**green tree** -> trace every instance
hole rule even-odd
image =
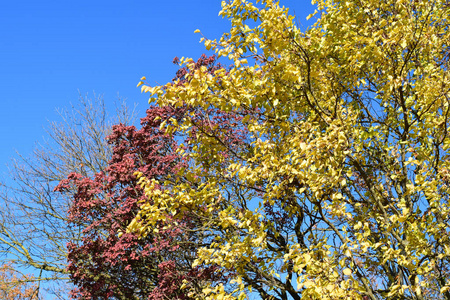
[[[186,134],[186,148],[179,151],[192,162],[179,173],[191,182],[167,183],[140,177],[148,199],[128,229],[146,235],[162,219],[188,211],[204,221],[203,229],[217,237],[199,250],[196,264],[216,265],[229,274],[230,283],[213,287],[205,286],[199,298],[218,299],[242,299],[256,292],[267,299],[450,299],[450,239],[450,178],[449,135],[450,85],[449,74],[450,8],[447,0],[418,1],[414,0],[349,0],[343,1],[317,0],[316,23],[304,32],[299,29],[287,9],[270,0],[264,0],[258,5],[242,0],[223,2],[221,15],[231,20],[231,29],[218,40],[202,39],[206,48],[234,62],[232,68],[217,70],[212,76],[204,68],[196,69],[183,84],[176,82],[154,87],[143,84],[142,91],[151,93],[150,101],[162,106],[189,107],[192,112],[182,120],[168,119],[161,125],[170,133]],[[245,133],[238,143],[224,143],[227,132],[212,123],[214,108],[244,117],[234,125]],[[183,59],[181,63],[194,71],[192,59]],[[198,119],[206,126],[198,131]]]

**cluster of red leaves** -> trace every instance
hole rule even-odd
[[[159,264],[170,261],[170,253],[178,251],[176,240],[181,233],[180,228],[163,229],[163,223],[157,236],[151,235],[141,238],[134,234],[125,232],[127,226],[136,215],[139,208],[138,202],[145,199],[143,193],[137,184],[134,172],[139,171],[149,178],[163,180],[167,175],[176,173],[185,163],[176,153],[177,143],[158,128],[160,124],[165,118],[183,115],[181,111],[176,111],[168,107],[163,108],[153,107],[147,110],[147,116],[141,120],[142,128],[138,130],[133,126],[115,125],[109,141],[113,146],[113,156],[105,172],[96,174],[94,178],[86,178],[78,174],[72,174],[58,186],[59,190],[75,188],[76,192],[69,213],[70,223],[83,228],[83,240],[68,243],[69,270],[74,284],[79,288],[75,298],[100,299],[145,299],[151,296],[156,287],[160,290],[165,288],[161,279],[166,269],[159,268]],[[192,271],[188,260],[182,270]],[[167,276],[173,276],[171,271]],[[119,231],[123,233],[119,238]],[[154,121],[157,116],[160,120]]]
[[[99,173],[90,179],[79,174],[72,174],[55,188],[60,191],[73,189],[75,194],[69,213],[70,224],[77,228],[83,228],[83,239],[68,243],[68,268],[72,281],[77,288],[72,291],[72,297],[78,299],[185,299],[189,298],[180,287],[185,280],[193,286],[200,286],[201,282],[222,280],[214,268],[190,267],[196,256],[199,238],[193,229],[197,226],[196,218],[187,214],[176,222],[168,219],[162,224],[158,224],[155,232],[144,237],[139,237],[133,233],[126,233],[126,228],[139,211],[139,201],[147,200],[134,175],[136,171],[142,172],[147,178],[164,181],[187,166],[187,162],[177,154],[178,144],[175,137],[167,135],[160,126],[163,121],[173,118],[181,121],[187,110],[186,108],[158,107],[150,107],[141,121],[141,129],[121,124],[113,126],[113,132],[108,138],[113,147],[113,156],[105,172]],[[215,57],[201,56],[195,67],[206,66],[212,74],[219,66],[215,65]],[[190,70],[183,68],[178,71],[174,80],[185,81],[185,76]],[[229,117],[215,113],[215,119],[229,127]],[[199,120],[200,127],[204,121]]]

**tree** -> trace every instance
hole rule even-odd
[[[450,139],[448,134],[450,102],[449,55],[449,32],[450,9],[448,1],[385,0],[314,1],[319,11],[316,23],[304,32],[298,28],[286,8],[271,0],[263,0],[259,6],[242,0],[223,2],[221,15],[230,19],[232,27],[219,41],[202,38],[207,50],[212,49],[221,57],[229,58],[235,64],[230,70],[220,69],[211,74],[204,68],[196,68],[190,58],[180,62],[193,73],[182,83],[177,81],[153,88],[141,81],[142,90],[151,94],[150,101],[161,107],[185,108],[192,112],[181,119],[170,119],[160,125],[169,133],[185,137],[186,148],[178,151],[190,163],[177,173],[182,180],[147,177],[144,172],[138,176],[147,198],[128,230],[143,235],[150,234],[158,223],[168,218],[182,220],[184,210],[195,214],[214,240],[200,248],[194,266],[218,266],[218,271],[228,275],[229,282],[202,288],[203,299],[242,299],[257,293],[265,299],[450,299],[449,155]],[[214,109],[242,116],[235,126],[245,129],[239,143],[231,144],[224,141],[230,133],[213,124]],[[209,130],[198,130],[198,118],[211,125]]]
[[[168,120],[181,122],[184,117],[191,112],[184,107],[176,108],[166,107],[150,107],[141,121],[141,128],[119,124],[114,126],[108,141],[113,148],[112,158],[105,169],[91,176],[73,173],[56,188],[60,191],[74,191],[72,203],[70,207],[69,224],[83,229],[79,240],[71,241],[68,246],[68,269],[72,281],[76,287],[73,292],[73,297],[80,299],[192,299],[180,286],[187,286],[199,293],[205,282],[214,284],[223,280],[215,265],[204,267],[192,267],[198,248],[210,242],[209,238],[197,224],[202,224],[196,215],[191,214],[187,211],[181,212],[183,216],[175,221],[169,216],[155,224],[151,232],[142,236],[126,231],[127,226],[138,225],[131,222],[136,216],[141,202],[146,199],[142,189],[137,183],[135,173],[139,172],[152,179],[170,182],[173,175],[190,163],[177,152],[185,148],[176,141],[184,137],[170,135],[162,127]],[[222,67],[215,63],[215,57],[207,57],[203,55],[195,64],[196,69],[204,68],[209,74]],[[181,85],[192,72],[185,68],[181,68],[174,79]],[[231,117],[227,116],[222,120],[215,120],[216,124],[227,127]],[[189,182],[188,178],[176,177],[177,181]],[[199,119],[197,129],[202,129],[202,120]]]
[[[0,294],[2,299],[7,300],[20,300],[39,299],[37,294],[38,290],[36,284],[29,284],[33,280],[31,276],[22,275],[11,267],[11,265],[5,264],[0,267]]]
[[[50,123],[46,143],[37,146],[30,158],[22,156],[13,161],[10,171],[10,178],[2,183],[0,195],[2,209],[0,213],[0,252],[3,261],[16,267],[30,268],[35,271],[34,281],[51,281],[62,286],[68,278],[66,244],[70,241],[79,240],[81,228],[67,225],[68,209],[72,200],[72,194],[69,190],[64,194],[53,191],[57,184],[73,172],[79,172],[83,174],[93,174],[104,169],[111,156],[111,147],[106,143],[105,138],[111,131],[112,123],[121,122],[125,123],[133,121],[133,113],[129,111],[124,104],[117,109],[117,115],[113,118],[108,116],[103,98],[97,95],[92,99],[80,96],[78,105],[72,106],[71,110],[63,110],[59,112],[62,121]]]

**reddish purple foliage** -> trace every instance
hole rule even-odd
[[[82,241],[74,241],[68,244],[69,271],[74,283],[80,289],[75,298],[100,299],[147,299],[155,288],[164,289],[159,283],[164,270],[159,270],[158,266],[169,256],[163,253],[176,252],[177,248],[175,241],[181,233],[179,229],[161,230],[158,236],[148,236],[142,239],[131,233],[125,233],[119,238],[118,231],[124,232],[128,224],[135,216],[138,210],[138,201],[144,199],[142,191],[136,184],[135,171],[139,171],[149,178],[164,179],[167,175],[176,173],[185,163],[175,152],[177,146],[174,140],[159,130],[159,121],[154,121],[156,116],[164,118],[180,115],[180,111],[175,111],[170,108],[151,107],[147,112],[147,116],[142,119],[142,128],[138,130],[133,126],[115,125],[109,140],[113,145],[113,156],[105,172],[97,174],[94,178],[84,178],[78,174],[71,174],[68,179],[60,183],[58,190],[75,188],[76,192],[69,214],[71,223],[84,227]],[[189,261],[182,268],[192,272]]]
[[[72,297],[78,299],[189,299],[180,288],[183,280],[187,280],[195,286],[197,282],[222,280],[214,268],[192,268],[201,237],[189,230],[197,226],[197,221],[187,213],[181,220],[177,220],[178,226],[172,226],[168,229],[163,229],[164,224],[157,225],[160,232],[140,238],[132,233],[117,234],[126,231],[126,227],[135,216],[139,208],[138,202],[145,199],[142,190],[136,183],[135,172],[140,171],[147,177],[163,181],[188,165],[176,152],[178,145],[175,138],[158,129],[162,121],[175,117],[180,122],[188,109],[167,107],[150,107],[141,121],[142,129],[137,129],[133,126],[115,125],[108,141],[113,145],[113,156],[104,173],[98,173],[92,178],[86,178],[79,174],[72,174],[58,185],[57,190],[74,189],[76,192],[69,213],[70,223],[83,228],[83,239],[68,244],[68,268],[72,281],[76,287],[72,292]],[[229,117],[220,111],[210,112],[218,126],[219,130],[228,130],[230,126]],[[221,66],[215,64],[215,57],[201,56],[195,67],[206,66],[211,73]],[[181,79],[180,85],[185,82],[186,67],[177,72],[176,79]],[[240,137],[231,132],[228,139],[237,141]],[[203,130],[203,120],[199,117],[199,130]],[[170,219],[166,223],[175,224]]]

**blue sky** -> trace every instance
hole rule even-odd
[[[229,27],[229,22],[218,16],[220,0],[127,1],[80,0],[76,1],[29,1],[0,1],[0,88],[1,92],[0,131],[2,138],[0,149],[0,174],[5,174],[5,165],[17,150],[25,155],[31,152],[35,143],[42,140],[47,121],[57,120],[56,108],[62,108],[77,100],[79,90],[81,94],[91,93],[104,94],[106,101],[112,103],[118,94],[132,103],[136,102],[141,116],[147,105],[147,96],[140,93],[136,85],[140,77],[145,75],[149,82],[165,83],[172,78],[177,68],[171,62],[175,56],[199,57],[205,50],[199,42],[200,35],[193,33],[198,27],[207,38],[219,38]],[[300,21],[306,23],[305,17],[314,10],[309,1],[301,0],[287,0],[280,2],[294,11]]]

